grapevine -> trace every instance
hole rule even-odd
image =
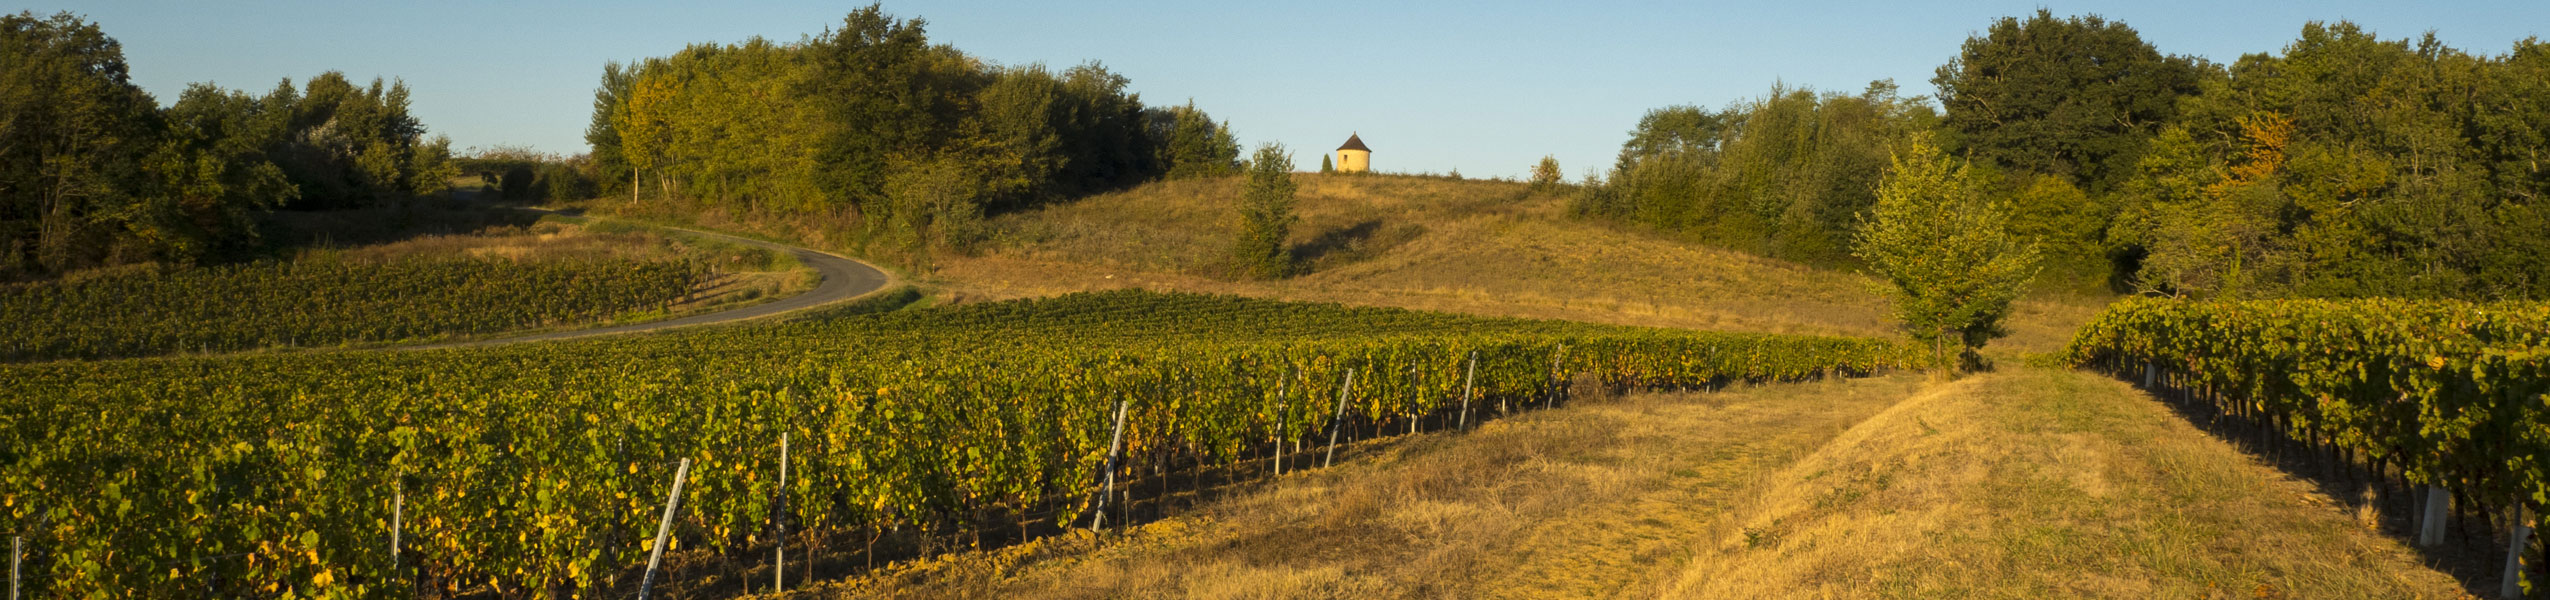
[[[2177,387],[2218,403],[2224,412],[2274,424],[2281,434],[2298,441],[2319,442],[2352,451],[2381,464],[2396,465],[2408,482],[2445,488],[2486,505],[2527,508],[2537,516],[2550,501],[2550,305],[2535,303],[2478,303],[2438,300],[2295,300],[2204,302],[2140,298],[2119,302],[2082,329],[2067,352],[2073,365],[2110,369],[2128,377],[2166,377]]]
[[[653,310],[696,289],[706,272],[697,264],[680,261],[581,260],[523,261],[454,258],[404,260],[378,264],[342,261],[249,264],[197,269],[116,273],[78,280],[0,286],[0,320],[14,325],[0,330],[0,361],[113,358],[187,352],[215,352],[290,346],[308,347],[477,334],[604,320],[632,311]]]
[[[403,596],[415,585],[497,584],[500,589],[604,589],[642,556],[675,460],[692,461],[676,538],[721,553],[765,543],[778,506],[790,507],[791,530],[842,531],[929,524],[995,507],[1065,506],[1058,520],[1079,521],[1104,463],[1114,406],[1126,402],[1126,456],[1180,456],[1219,465],[1276,442],[1323,440],[1332,399],[1349,371],[1362,373],[1348,395],[1347,419],[1397,424],[1458,409],[1467,357],[1477,354],[1478,398],[1552,399],[1571,380],[1625,387],[1686,387],[1794,380],[1912,365],[1918,354],[1896,341],[1649,329],[1190,295],[1122,291],[635,337],[487,348],[158,359],[0,366],[1,506],[45,550],[44,577],[53,595],[198,596],[204,581],[230,582],[227,594]],[[404,506],[405,570],[393,570],[386,543],[391,503]],[[783,431],[793,440],[787,490],[778,488],[777,444]],[[1294,401],[1277,402],[1279,381]]]

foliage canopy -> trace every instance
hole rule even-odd
[[[374,81],[362,88],[333,70],[312,78],[298,89],[287,79],[262,97],[195,83],[165,110],[130,80],[120,45],[95,25],[65,13],[43,18],[28,12],[0,17],[0,79],[0,280],[109,264],[149,261],[200,263],[236,254],[260,242],[254,216],[268,210],[380,206],[442,191],[452,174],[447,141],[425,138],[423,125],[407,113],[408,92],[403,84]]]
[[[1854,253],[1888,285],[1894,313],[1914,339],[1931,345],[1936,363],[1944,366],[1953,357],[1970,366],[1978,359],[1974,351],[1990,340],[2007,334],[2003,321],[2013,303],[2038,271],[2036,248],[2009,233],[2009,208],[1978,193],[1967,168],[1940,152],[1926,136],[1916,136],[1890,158],[1890,167],[1855,241]]]
[[[1244,276],[1265,279],[1279,278],[1292,274],[1293,263],[1288,242],[1291,228],[1299,219],[1294,210],[1296,186],[1291,175],[1292,158],[1281,145],[1269,143],[1259,146],[1249,164],[1238,207],[1241,225],[1233,250],[1233,262]]]

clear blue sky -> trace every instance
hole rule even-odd
[[[1647,110],[1678,103],[1717,107],[1763,94],[1775,83],[1854,92],[1873,79],[1893,78],[1907,94],[1930,94],[1929,78],[1965,38],[1998,17],[2048,8],[2059,15],[2095,13],[2130,24],[2163,51],[2228,62],[2245,53],[2279,51],[2308,20],[2352,20],[2389,39],[2435,31],[2454,48],[2500,54],[2516,40],[2545,34],[2550,2],[2265,1],[2053,2],[1974,1],[1752,2],[1725,3],[1379,2],[893,2],[885,8],[898,16],[926,18],[931,39],[999,63],[1067,66],[1094,59],[1129,79],[1152,105],[1193,101],[1234,128],[1243,143],[1283,142],[1305,170],[1352,132],[1361,132],[1379,169],[1516,177],[1542,155],[1556,155],[1572,177],[1609,162],[1634,122]],[[37,4],[24,10],[82,13],[123,43],[135,81],[166,103],[188,83],[206,81],[261,93],[286,76],[298,81],[325,70],[402,79],[413,89],[413,113],[461,149],[514,145],[567,154],[583,152],[593,86],[605,61],[667,55],[692,42],[735,42],[753,36],[788,42],[819,32],[861,4],[841,2],[300,2],[125,0]]]

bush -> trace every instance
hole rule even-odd
[[[1545,156],[1532,168],[1531,185],[1534,190],[1545,190],[1563,184],[1563,174],[1557,161],[1554,156]]]
[[[1291,178],[1291,158],[1281,145],[1269,143],[1259,147],[1250,163],[1239,206],[1242,225],[1233,253],[1234,264],[1243,276],[1267,279],[1280,278],[1292,272],[1291,256],[1286,247],[1290,228],[1298,219],[1293,210],[1295,185]]]
[[[1950,366],[1949,342],[1953,340],[1960,366],[1978,366],[1977,349],[1990,339],[2007,335],[2002,323],[2015,299],[2038,272],[2036,247],[2021,242],[2009,232],[2010,209],[1988,199],[1977,190],[1966,168],[1934,147],[1923,133],[1891,158],[1892,165],[1878,189],[1873,211],[1865,216],[1853,250],[1878,276],[1893,285],[1894,313],[1913,338],[1931,345],[1937,365]]]

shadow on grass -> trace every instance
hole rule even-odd
[[[2496,598],[2502,585],[2510,524],[2503,511],[2474,507],[2466,497],[2452,500],[2443,542],[2431,548],[2414,545],[2425,490],[2406,481],[2397,465],[2316,440],[2294,439],[2273,416],[2244,411],[2210,391],[2176,386],[2164,375],[2155,377],[2152,386],[2141,386],[2141,371],[2126,373],[2109,373],[2145,390],[2191,425],[2231,444],[2257,460],[2316,487],[2319,492],[2335,500],[2360,523],[2369,515],[2382,533],[2409,543],[2425,564],[2457,579],[2474,597]],[[2524,551],[2535,582],[2546,581],[2543,556],[2550,552],[2537,532]],[[2539,591],[2527,597],[2544,597]]]
[[[1321,232],[1308,241],[1292,248],[1290,252],[1295,264],[1307,272],[1321,271],[1373,258],[1412,240],[1424,232],[1424,227],[1413,224],[1386,225],[1381,219],[1366,219],[1350,225]]]

